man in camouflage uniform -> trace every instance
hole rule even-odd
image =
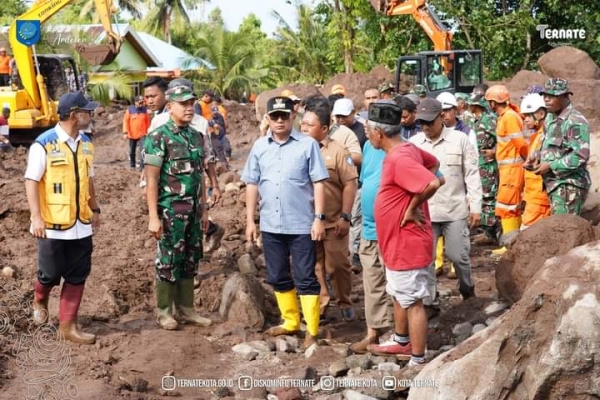
[[[198,315],[194,309],[193,297],[194,281],[202,255],[202,231],[208,227],[206,192],[203,187],[203,176],[204,146],[202,134],[189,125],[194,116],[194,107],[196,96],[190,88],[185,86],[179,86],[167,90],[167,109],[170,115],[169,121],[148,134],[145,143],[145,160],[147,180],[147,198],[149,213],[149,231],[158,241],[156,261],[157,320],[162,329],[177,330],[178,324],[175,318],[175,311],[180,322],[187,322],[202,326],[210,325],[211,321]]]
[[[543,176],[544,182],[550,202],[552,214],[573,214],[580,215],[590,187],[591,181],[587,166],[590,154],[590,145],[589,124],[585,117],[573,107],[569,97],[573,93],[569,91],[567,80],[559,78],[551,78],[546,81],[542,93],[548,112],[546,119],[546,133],[542,143],[540,164],[534,172]]]
[[[479,170],[482,183],[482,205],[481,222],[480,224],[485,236],[475,239],[477,244],[493,243],[497,242],[498,224],[497,218],[495,214],[496,201],[496,197],[498,189],[498,165],[495,158],[496,138],[496,116],[488,110],[487,102],[482,94],[472,94],[467,101],[469,108],[470,119],[468,121],[471,127],[476,134],[479,153]]]

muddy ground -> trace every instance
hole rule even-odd
[[[189,399],[236,398],[267,398],[267,390],[239,391],[236,378],[243,375],[259,378],[293,377],[301,378],[327,375],[327,369],[334,361],[346,358],[334,344],[348,344],[362,338],[365,328],[364,317],[351,323],[342,322],[337,309],[329,310],[334,321],[323,328],[322,336],[331,340],[308,360],[300,353],[274,353],[246,362],[230,350],[233,345],[246,341],[264,339],[260,331],[239,330],[230,322],[220,321],[217,313],[220,289],[227,276],[237,270],[236,257],[243,252],[239,235],[243,233],[243,205],[230,200],[218,204],[211,212],[213,219],[227,227],[223,250],[201,265],[201,272],[206,279],[197,297],[198,308],[203,315],[213,318],[217,322],[210,328],[185,327],[175,333],[158,329],[153,314],[153,271],[154,243],[147,232],[147,219],[138,184],[138,173],[128,168],[126,145],[120,134],[121,114],[110,108],[97,124],[95,174],[97,198],[102,209],[102,227],[94,236],[93,265],[80,311],[80,322],[84,329],[97,335],[96,345],[76,345],[55,339],[59,290],[54,288],[50,303],[52,324],[37,330],[29,323],[37,258],[35,241],[28,232],[29,216],[23,180],[26,163],[26,149],[20,148],[13,153],[0,155],[0,267],[11,267],[15,272],[12,278],[0,277],[0,398],[5,399],[115,399],[159,399],[171,396]],[[451,289],[451,296],[443,299],[443,310],[438,327],[430,331],[430,348],[453,343],[452,329],[457,323],[486,321],[481,309],[497,298],[494,279],[494,262],[489,259],[490,247],[473,247],[473,272],[478,298],[463,303],[456,288],[456,281],[440,277],[441,289]],[[248,150],[258,131],[252,106],[230,105],[231,137],[235,169],[241,170]],[[162,377],[169,374],[184,378],[211,378],[232,380],[233,386],[228,389],[206,388],[184,389],[168,392],[161,389]],[[364,316],[361,275],[354,275],[354,287],[357,315]],[[278,314],[272,301],[268,301],[267,326],[278,323]],[[304,393],[306,399],[324,395],[322,391],[314,394]],[[258,273],[264,281],[264,269]]]

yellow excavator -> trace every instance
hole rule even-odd
[[[57,112],[58,100],[61,95],[71,90],[81,90],[78,74],[78,69],[73,58],[69,55],[35,54],[35,47],[26,46],[17,40],[17,21],[39,20],[42,25],[54,15],[74,1],[72,0],[37,0],[28,11],[16,18],[10,26],[8,37],[14,60],[14,67],[11,79],[11,86],[0,88],[0,105],[9,105],[11,112],[9,122],[11,143],[15,145],[31,143],[37,135],[55,125],[59,118]],[[112,0],[94,0],[96,11],[107,34],[108,44],[92,45],[77,45],[75,49],[90,65],[106,65],[112,62],[120,51],[122,38],[112,30],[111,19],[116,10]],[[68,70],[75,74],[74,79],[66,75]]]
[[[452,50],[452,44],[453,34],[437,16],[425,0],[369,0],[377,12],[384,12],[387,16],[411,15],[432,41],[434,45],[434,51],[421,52],[415,55],[402,56],[398,59],[396,71],[396,92],[406,94],[416,85],[424,85],[428,97],[433,97],[444,91],[470,93],[476,85],[482,83],[483,60],[481,50]]]

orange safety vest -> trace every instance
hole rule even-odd
[[[123,122],[123,132],[127,134],[129,139],[133,139],[134,140],[139,139],[146,135],[150,126],[150,117],[147,111],[146,107],[138,108],[134,106],[130,106],[126,111]]]
[[[4,56],[0,56],[0,74],[6,74],[6,75],[10,74],[10,59],[12,59],[8,56],[6,55]]]
[[[521,191],[523,187],[524,176],[522,166],[528,153],[527,143],[523,135],[523,122],[515,106],[510,103],[499,115],[496,130],[497,138],[496,155],[499,171],[499,186],[496,205],[496,215],[502,218],[507,218],[518,217],[520,214],[519,207],[521,200]]]
[[[550,205],[546,191],[544,189],[542,176],[536,174],[532,171],[525,170],[524,173],[525,182],[524,191],[524,199],[527,204],[533,203],[539,205]],[[543,126],[540,126],[536,132],[531,135],[528,155],[530,156],[535,152],[540,152],[543,135]]]
[[[212,114],[210,104],[201,100],[197,102],[199,104],[201,109],[202,115],[207,121],[210,121],[212,118]]]

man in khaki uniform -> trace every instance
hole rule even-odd
[[[344,146],[329,137],[329,124],[331,120],[331,114],[327,99],[314,98],[306,102],[305,113],[302,122],[302,132],[312,137],[319,142],[322,156],[330,177],[325,182],[325,238],[317,243],[317,251],[316,274],[321,286],[320,297],[320,313],[322,321],[326,319],[326,311],[331,299],[326,284],[326,274],[329,276],[340,307],[343,319],[347,321],[355,319],[356,315],[350,298],[351,290],[351,267],[349,257],[349,233],[352,208],[356,194],[358,173],[349,152]]]

